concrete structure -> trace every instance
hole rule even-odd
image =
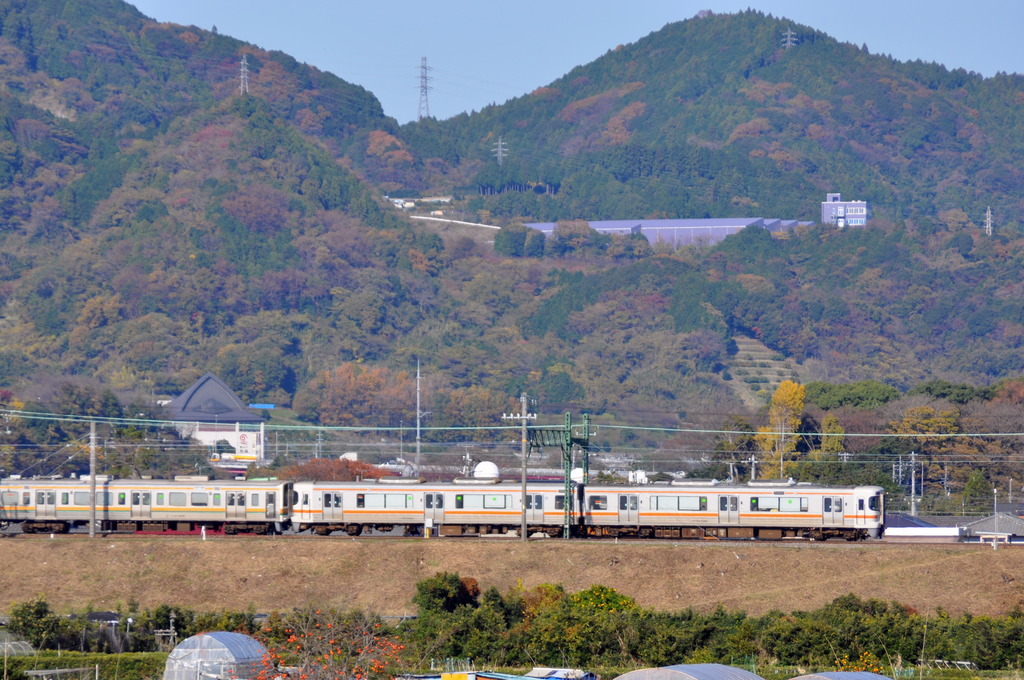
[[[692,245],[713,245],[722,241],[726,237],[751,226],[761,227],[774,234],[787,232],[800,225],[809,225],[813,223],[799,221],[757,217],[743,218],[608,220],[590,221],[587,225],[601,234],[642,235],[652,244],[663,243],[676,247]],[[549,237],[555,234],[557,223],[529,223],[524,226],[539,230]]]
[[[829,193],[821,206],[821,224],[832,224],[840,227],[853,226],[864,226],[869,218],[870,214],[867,202],[863,201],[842,201],[841,193]]]

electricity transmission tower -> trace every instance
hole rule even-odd
[[[782,40],[782,44],[783,48],[787,50],[795,47],[798,41],[796,35],[791,28],[787,28],[787,29]]]
[[[420,68],[420,91],[418,113],[418,120],[422,120],[425,117],[430,117],[428,95],[429,90],[433,88],[429,84],[432,78],[429,74],[432,69],[427,63],[427,57],[422,57]]]
[[[992,236],[994,230],[991,207],[989,205],[986,212],[985,227],[984,227],[986,235]]]
[[[507,155],[508,149],[501,136],[499,136],[498,140],[492,148],[494,153],[493,154],[497,160],[499,166],[501,166],[506,155]]]
[[[247,55],[243,55],[240,65],[240,94],[248,94],[249,90]]]

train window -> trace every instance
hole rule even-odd
[[[535,509],[539,510],[543,509],[543,496],[539,494],[534,495],[528,494],[526,497],[526,509]]]
[[[879,511],[879,497],[880,496],[876,495],[869,498],[868,502],[868,506],[869,510],[875,511]]]
[[[232,493],[229,493],[228,495],[227,502],[228,507],[232,507],[236,505],[236,494]]]
[[[139,492],[132,492],[132,505],[139,505],[140,503],[141,496],[140,496]]]
[[[700,497],[699,500],[699,505],[698,509],[701,511],[706,511],[708,503],[707,502],[707,497]]]
[[[29,492],[24,492],[23,495],[23,500],[22,505],[26,506],[30,505],[30,500],[31,496]]]
[[[164,493],[160,492],[158,492],[156,496],[156,503],[159,507],[160,506],[164,505],[165,497]]]
[[[4,506],[8,506],[17,505],[18,496],[17,492],[3,492],[0,497]]]
[[[73,497],[73,501],[75,505],[88,505],[90,502],[89,498],[90,496],[89,492],[74,492]]]
[[[212,505],[219,507],[222,505],[222,500],[221,493],[215,492],[213,495],[213,500]]]
[[[555,498],[554,506],[556,510],[564,510],[565,506],[564,495],[556,495]]]
[[[607,496],[600,495],[602,496],[595,495],[590,497],[590,509],[595,510],[603,510],[608,508],[608,501]]]
[[[245,505],[245,496],[244,492],[239,492],[237,495],[237,502],[238,506],[244,507]]]
[[[864,509],[864,499],[858,499],[858,510],[862,512]]]
[[[260,497],[258,493],[252,493],[251,496],[251,505],[254,507],[258,507],[260,504]]]
[[[303,494],[302,499],[302,505],[304,506],[308,506],[309,504],[309,495],[307,494]],[[362,507],[361,500],[362,500],[362,496],[360,496],[360,503],[359,507]]]
[[[502,509],[508,507],[508,497],[505,495],[486,495],[483,500],[483,508]]]
[[[628,496],[624,495],[619,495],[619,510],[627,510]]]
[[[118,492],[118,500],[117,504],[120,506],[123,506],[127,504],[127,494],[124,492]]]
[[[462,509],[464,506],[464,496],[460,494],[455,496],[455,507],[458,509]]]
[[[191,492],[191,506],[208,506],[208,494],[204,492]]]
[[[187,506],[187,495],[183,492],[168,492],[168,503],[170,506],[183,507]]]
[[[391,508],[403,508],[410,507],[412,497],[411,495],[390,493],[384,495],[384,507]]]
[[[328,508],[332,507],[333,503],[333,494],[329,493],[323,493],[323,507]]]
[[[365,508],[365,494],[357,494],[356,499],[356,508]]]
[[[61,495],[61,504],[64,505],[68,505],[69,503],[69,493],[67,492],[62,492]]]
[[[720,499],[719,506],[720,511],[728,511],[728,496],[720,496],[719,499]],[[753,510],[753,504],[752,507]]]
[[[834,511],[838,513],[843,513],[843,498],[836,498],[834,502]]]
[[[425,504],[425,508],[432,509],[434,506],[433,501],[434,495],[429,493],[425,495],[424,500]]]
[[[823,512],[832,512],[832,499],[829,497],[825,497],[823,500]]]
[[[435,504],[437,508],[444,508],[444,498],[443,494],[436,494]]]
[[[144,492],[142,495],[142,503],[147,506],[151,504],[151,492]]]
[[[274,492],[268,492],[266,498],[267,506],[274,506],[275,504],[276,496]],[[341,495],[337,494],[335,498],[335,503],[336,507],[341,507]]]

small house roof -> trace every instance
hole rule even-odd
[[[264,420],[262,416],[247,408],[234,392],[221,380],[211,373],[207,373],[180,395],[167,404],[169,419],[175,421],[211,423],[258,423]]]
[[[977,535],[980,533],[1003,533],[1018,536],[1024,536],[1024,519],[1008,513],[1001,513],[969,522],[962,525],[967,530],[970,535]]]

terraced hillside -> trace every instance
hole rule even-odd
[[[755,408],[768,402],[780,383],[786,380],[806,382],[803,368],[791,360],[770,349],[756,339],[744,336],[736,336],[734,340],[737,346],[737,352],[730,363],[729,369],[732,379],[729,383],[737,395],[748,405]]]

